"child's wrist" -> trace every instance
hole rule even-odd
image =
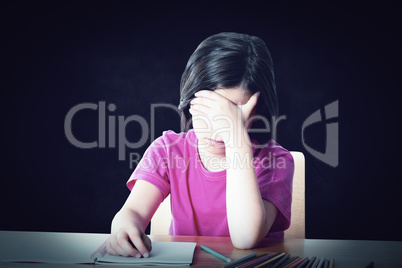
[[[241,127],[228,134],[228,137],[226,138],[225,145],[226,149],[246,148],[244,147],[246,146],[250,146],[251,148],[251,142],[246,128],[245,127]]]
[[[241,135],[234,135],[233,138],[232,143],[227,145],[225,149],[225,154],[228,165],[228,169],[235,170],[239,170],[254,169],[253,162],[253,153],[251,144],[250,139],[246,131],[241,133]]]

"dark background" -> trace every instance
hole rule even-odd
[[[143,153],[151,141],[139,149],[126,149],[126,161],[118,161],[118,148],[79,149],[70,144],[64,133],[64,119],[70,109],[80,103],[113,103],[118,108],[113,112],[107,111],[107,116],[123,116],[140,115],[149,122],[152,103],[179,104],[179,80],[189,57],[199,43],[208,36],[224,31],[234,31],[260,36],[267,44],[274,60],[281,115],[286,115],[286,120],[279,122],[277,140],[286,149],[304,152],[306,159],[306,218],[307,238],[402,240],[400,224],[400,174],[399,109],[400,43],[400,9],[392,5],[290,5],[284,6],[249,3],[243,5],[198,3],[163,6],[155,3],[147,5],[121,1],[105,4],[98,2],[52,2],[30,3],[17,1],[3,6],[1,12],[1,143],[1,230],[25,230],[79,232],[109,232],[111,220],[129,194],[125,184],[132,171],[128,158],[129,153]],[[339,166],[334,168],[314,158],[303,146],[301,132],[303,121],[315,111],[336,100],[339,100],[339,117],[331,121],[339,123]],[[72,125],[74,135],[80,140],[88,142],[96,140],[98,133],[98,111],[86,110],[77,114]],[[155,138],[167,129],[180,130],[179,117],[172,109],[156,110]],[[321,152],[325,151],[325,122],[306,128],[306,143]],[[138,123],[130,123],[125,131],[129,141],[138,141],[141,136]]]

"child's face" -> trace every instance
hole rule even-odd
[[[193,116],[193,128],[198,140],[198,146],[199,152],[205,152],[217,156],[225,156],[225,143],[216,135],[218,131],[211,129],[211,123],[207,121],[215,118],[209,119],[203,116]],[[251,96],[251,93],[247,90],[241,87],[236,87],[232,88],[219,88],[213,91],[219,94],[229,100],[235,105],[243,105],[247,103]],[[223,132],[224,131],[228,131],[230,123],[223,119],[216,119]]]

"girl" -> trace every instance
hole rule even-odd
[[[245,249],[252,248],[264,237],[283,237],[283,232],[290,224],[291,189],[294,168],[292,155],[277,143],[251,129],[251,124],[267,122],[266,118],[277,116],[278,108],[272,61],[270,54],[264,42],[257,37],[235,33],[221,33],[212,36],[203,41],[189,59],[181,80],[181,97],[179,108],[182,112],[182,125],[186,131],[178,134],[172,131],[166,131],[149,146],[142,159],[129,179],[127,185],[131,192],[127,200],[112,222],[111,235],[107,245],[108,252],[114,255],[148,257],[151,249],[151,241],[143,232],[161,202],[170,194],[172,215],[170,234],[180,235],[229,236],[235,248]]]

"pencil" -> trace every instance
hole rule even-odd
[[[231,261],[231,259],[211,249],[203,245],[200,245],[200,248],[214,256],[217,257],[222,260],[228,263],[232,262]]]
[[[299,263],[297,263],[294,267],[292,266],[291,268],[303,268],[308,264],[309,260],[307,257],[305,258]]]
[[[284,263],[279,267],[281,268],[288,268],[294,265],[302,260],[300,257],[296,256],[291,258],[290,258]]]
[[[254,267],[257,268],[264,267],[271,263],[276,261],[278,259],[284,256],[285,254],[286,253],[281,253],[275,256],[276,257],[271,258],[268,260]]]
[[[251,253],[243,257],[229,263],[224,265],[225,268],[233,267],[239,264],[256,256],[257,254],[258,253],[254,252],[252,253]]]
[[[259,256],[254,259],[249,260],[244,263],[245,264],[239,264],[241,265],[236,268],[250,268],[254,267],[259,264],[268,260],[269,259],[274,257],[280,253],[272,253],[270,254],[264,254]]]
[[[316,258],[314,264],[313,262],[312,268],[317,268],[320,261],[320,259],[318,258]]]
[[[317,268],[323,268],[325,261],[326,260],[325,257],[322,257],[319,262],[317,266]]]
[[[308,263],[306,267],[307,268],[311,268],[313,265],[316,259],[316,257],[315,256],[311,258]]]
[[[329,268],[334,268],[334,258],[330,258],[329,263]]]
[[[276,268],[280,267],[283,263],[287,261],[288,258],[289,260],[290,254],[288,253],[286,253],[281,259],[272,266],[272,268]]]
[[[293,267],[293,268],[300,264],[300,263],[304,260],[299,257],[296,257],[296,258],[291,261],[292,262],[288,262],[282,266],[284,267],[282,268],[289,268]]]

